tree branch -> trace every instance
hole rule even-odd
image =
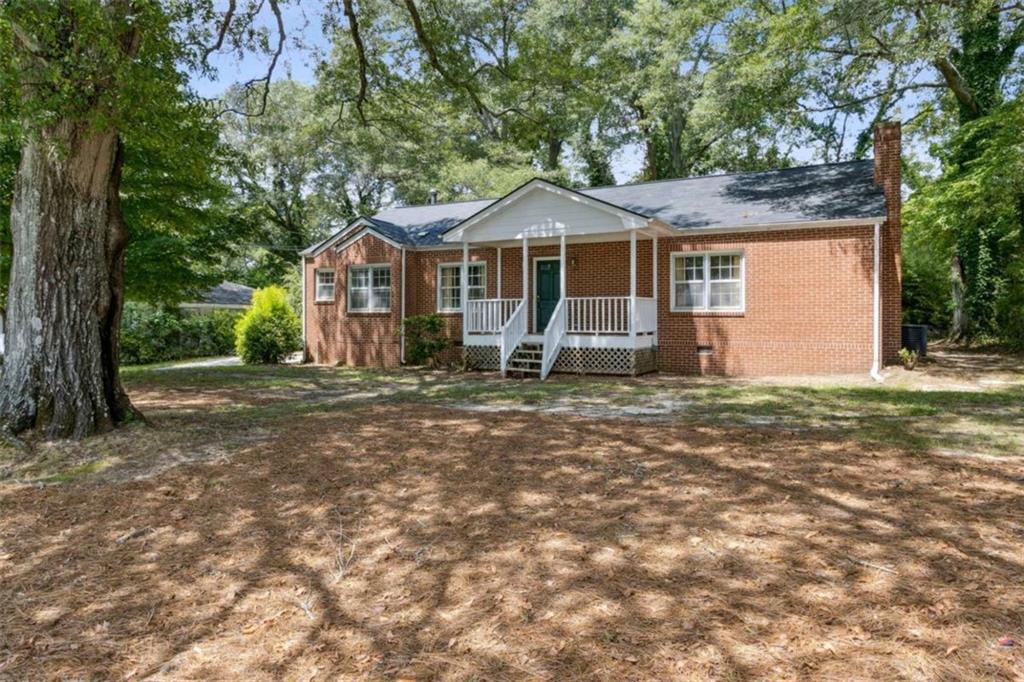
[[[356,101],[356,108],[360,119],[364,126],[368,124],[362,107],[367,100],[368,84],[367,72],[368,68],[368,62],[363,41],[360,32],[357,17],[351,0],[344,0],[344,13],[348,20],[351,35],[358,57],[360,86]]]
[[[957,100],[975,115],[980,115],[980,108],[975,97],[966,81],[957,68],[948,57],[943,56],[933,63],[945,80],[945,84],[953,93]]]
[[[894,89],[888,89],[855,99],[823,107],[805,107],[800,104],[800,108],[803,112],[810,113],[822,113],[832,111],[838,109],[844,109],[871,101],[880,98],[898,96],[910,91],[922,89],[928,89],[945,88],[947,84],[937,82],[933,83],[914,83]]]
[[[215,43],[205,48],[203,53],[202,62],[205,64],[211,55],[221,49],[224,43],[229,28],[236,10],[236,0],[229,0],[229,4],[220,26],[217,39]]]
[[[265,75],[248,81],[243,86],[243,91],[247,91],[258,84],[263,83],[259,110],[255,113],[247,109],[241,110],[234,107],[227,107],[216,114],[215,119],[227,113],[234,113],[245,117],[262,116],[266,110],[272,77],[280,57],[283,53],[286,37],[284,23],[278,0],[269,0],[268,4],[275,18],[277,29],[277,43]]]

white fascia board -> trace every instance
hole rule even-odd
[[[352,231],[361,227],[366,227],[373,228],[373,224],[364,218],[361,217],[354,220],[320,243],[300,252],[300,255],[306,257],[315,257],[346,236],[352,233]]]
[[[343,251],[366,236],[371,235],[398,249],[402,248],[402,244],[391,239],[382,234],[372,226],[368,226],[346,239],[335,247],[336,252]]]

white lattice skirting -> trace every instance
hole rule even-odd
[[[634,349],[618,348],[562,348],[552,370],[566,373],[620,375],[632,376],[657,371],[657,348]],[[462,348],[467,363],[472,369],[489,370],[497,370],[499,366],[499,348],[491,346],[466,346]]]
[[[463,352],[465,361],[470,369],[485,370],[498,370],[500,367],[500,349],[496,346],[463,346]]]

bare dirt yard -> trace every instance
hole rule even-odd
[[[127,372],[132,395],[152,421],[72,446],[37,443],[31,456],[0,450],[0,679],[195,679],[199,680],[472,679],[680,679],[1007,680],[1024,678],[1024,371],[1015,358],[947,353],[910,374],[896,369],[881,387],[860,377],[750,382],[655,376],[633,380],[557,377],[543,384],[476,375],[299,367],[142,369]]]

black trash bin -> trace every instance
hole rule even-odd
[[[920,357],[927,357],[928,331],[928,326],[919,324],[902,324],[901,345],[909,350],[916,351]]]

